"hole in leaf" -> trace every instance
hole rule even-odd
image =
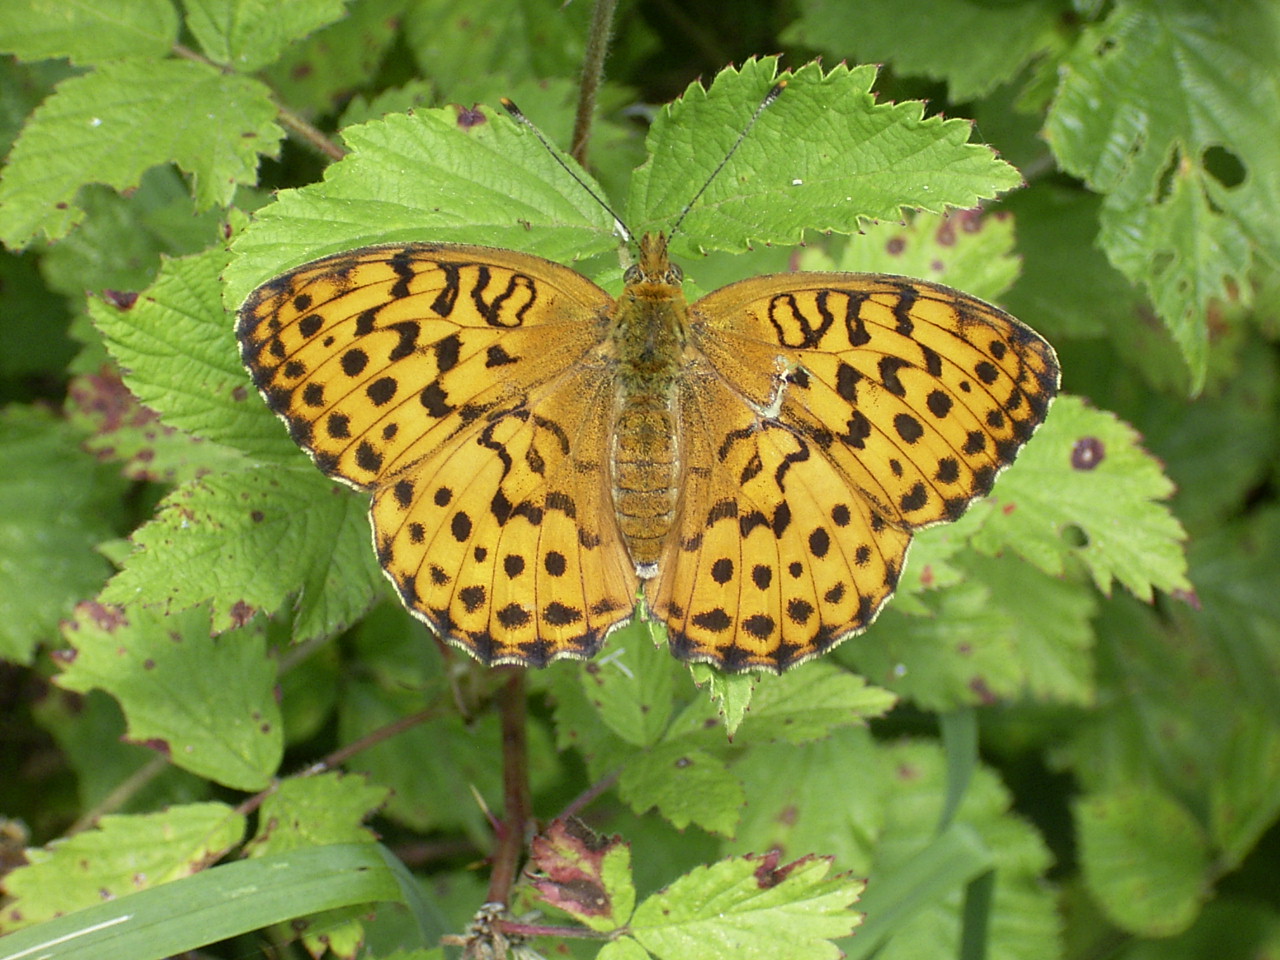
[[[1247,168],[1235,153],[1221,146],[1214,145],[1205,149],[1200,157],[1204,170],[1224,187],[1229,189],[1239,186],[1244,180],[1247,174]]]
[[[1075,524],[1070,524],[1063,528],[1061,535],[1064,541],[1070,546],[1074,548],[1082,548],[1088,546],[1089,539],[1083,528]]]

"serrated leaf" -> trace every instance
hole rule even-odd
[[[1109,918],[1128,931],[1153,938],[1179,933],[1193,922],[1205,895],[1209,866],[1205,839],[1197,822],[1186,810],[1160,790],[1136,787],[1082,797],[1074,806],[1082,870],[1087,887]]]
[[[274,855],[308,847],[340,843],[374,842],[376,834],[362,823],[386,802],[390,788],[372,784],[363,776],[331,771],[320,775],[285,779],[264,800],[259,810],[257,835],[246,846],[247,854],[254,857]]]
[[[829,876],[832,862],[827,858],[807,857],[782,866],[776,853],[761,857],[748,856],[730,859],[696,869],[644,901],[637,909],[630,925],[631,935],[651,953],[663,960],[675,960],[695,956],[709,960],[833,960],[842,954],[830,939],[847,936],[862,919],[852,908],[865,884],[845,876]]]
[[[187,481],[210,472],[244,468],[248,461],[239,450],[205,441],[161,422],[155,412],[141,405],[111,366],[104,366],[99,373],[75,376],[67,386],[67,413],[69,422],[87,432],[83,447],[100,459],[119,464],[121,473],[129,479],[172,484]]]
[[[800,269],[886,273],[924,279],[948,285],[989,301],[996,301],[1018,277],[1019,261],[1014,254],[1014,221],[1007,213],[986,214],[980,209],[956,211],[948,215],[921,213],[911,217],[908,223],[880,222],[868,225],[862,232],[850,237],[839,257],[833,261],[816,248],[804,251],[800,257]]]
[[[778,676],[761,676],[750,709],[739,732],[740,743],[780,740],[791,743],[799,743],[824,737],[841,727],[865,724],[868,719],[884,715],[896,702],[894,695],[885,690],[869,686],[862,677],[843,671],[833,663],[818,661]]]
[[[759,676],[752,674],[726,674],[716,670],[707,664],[695,663],[689,665],[690,674],[696,685],[700,687],[706,684],[708,692],[724,721],[726,734],[732,739],[741,724],[750,705]]]
[[[268,784],[283,754],[283,728],[274,695],[276,671],[259,630],[234,630],[215,640],[209,636],[207,609],[196,608],[168,616],[137,607],[126,611],[91,603],[81,605],[63,630],[74,649],[57,680],[61,688],[83,692],[98,687],[117,699],[128,719],[128,737],[158,750],[178,766],[235,789],[260,790]]]
[[[1105,593],[1116,579],[1140,598],[1150,600],[1153,588],[1165,591],[1189,590],[1183,548],[1184,530],[1162,501],[1174,491],[1158,462],[1141,448],[1136,432],[1113,414],[1089,408],[1080,398],[1064,395],[1057,398],[1045,424],[1019,456],[1018,464],[998,480],[993,496],[1001,508],[972,538],[976,548],[992,554],[1010,548],[1053,576],[1063,573],[1069,556],[1080,557],[1101,591]],[[1068,535],[1072,526],[1083,533],[1085,545],[1074,547]]]
[[[1053,4],[1041,3],[991,5],[973,0],[919,0],[912,6],[909,27],[904,26],[902,5],[893,0],[860,0],[855,17],[841,0],[800,0],[800,15],[783,33],[784,40],[819,50],[833,57],[889,64],[897,75],[921,75],[948,82],[952,101],[974,100],[1013,78],[1030,59],[1054,47],[1053,34],[1061,15]]]
[[[630,847],[619,836],[601,837],[573,817],[554,821],[532,841],[529,861],[525,869],[532,876],[530,881],[546,903],[565,912],[591,929],[602,932],[614,930],[626,923],[635,907],[635,892],[630,869]]]
[[[584,692],[606,726],[623,739],[637,746],[647,747],[657,742],[665,730],[671,717],[676,676],[683,671],[679,663],[652,642],[652,631],[641,630],[633,632],[649,636],[632,643],[624,642],[615,634],[605,655],[595,661],[585,664],[579,674]]]
[[[158,413],[165,423],[265,462],[301,466],[303,459],[281,425],[258,398],[239,359],[232,318],[222,309],[220,276],[228,255],[218,248],[186,258],[165,261],[154,283],[132,303],[94,299],[89,300],[90,315],[105,338],[107,349],[122,368],[126,385],[142,403]]]
[[[282,270],[322,254],[377,242],[430,239],[507,246],[566,261],[615,248],[612,219],[546,150],[533,134],[487,108],[474,112],[448,107],[407,115],[392,115],[342,132],[351,154],[328,169],[323,183],[281,192],[232,245],[239,257],[225,270],[227,305],[236,308],[254,286]]]
[[[187,13],[186,25],[210,59],[244,73],[250,73],[274,61],[289,46],[312,32],[337,20],[343,15],[347,0],[312,0],[306,3],[278,3],[271,0],[182,0]]]
[[[722,761],[689,743],[677,740],[662,743],[629,761],[620,778],[618,788],[620,797],[638,813],[644,813],[655,806],[661,815],[680,830],[694,823],[709,831],[729,836],[733,833],[746,800],[741,782],[730,772]]]
[[[4,908],[7,932],[102,902],[107,897],[118,897],[168,882],[198,872],[241,840],[245,827],[245,817],[226,804],[208,802],[171,807],[159,813],[140,815],[107,815],[100,818],[95,827],[44,848],[26,850],[27,863],[6,875],[6,890],[13,899]]]
[[[1103,206],[1098,241],[1116,267],[1131,279],[1142,283],[1190,368],[1192,392],[1202,390],[1207,375],[1209,352],[1208,305],[1214,301],[1223,302],[1237,299],[1243,290],[1246,301],[1249,287],[1250,242],[1238,223],[1222,216],[1211,204],[1196,176],[1181,167],[1173,173],[1168,197],[1159,205],[1144,201],[1124,209],[1110,203]]]
[[[722,172],[707,182],[749,123],[762,98],[775,82],[776,58],[765,58],[720,72],[708,90],[696,83],[656,117],[646,142],[651,157],[635,174],[626,210],[633,231],[668,228],[705,182],[706,189],[689,211],[681,232],[705,249],[743,250],[751,241],[795,245],[807,230],[855,234],[867,219],[900,219],[906,207],[941,213],[951,206],[966,209],[1022,182],[1019,174],[984,145],[967,143],[972,128],[967,121],[925,117],[920,101],[877,104],[870,93],[876,68],[839,66],[826,73],[816,64],[806,65],[789,77],[785,92],[765,109]]]
[[[1211,14],[1190,4],[1119,3],[1105,23],[1085,35],[1068,62],[1046,126],[1047,137],[1061,165],[1107,196],[1103,239],[1112,262],[1147,288],[1183,349],[1192,373],[1193,389],[1204,383],[1206,322],[1210,297],[1228,296],[1228,285],[1246,297],[1251,244],[1273,259],[1280,255],[1280,243],[1268,219],[1280,196],[1280,56],[1273,41],[1280,24],[1274,4],[1253,1],[1214,7]],[[1246,173],[1238,182],[1221,179],[1209,162],[1211,149],[1225,150]],[[1194,214],[1195,235],[1184,232]],[[1172,189],[1161,181],[1171,175]]]
[[[93,594],[109,574],[109,566],[94,547],[117,534],[113,527],[121,518],[120,502],[126,488],[117,476],[78,448],[79,436],[47,411],[12,404],[0,414],[0,583],[0,657],[19,663],[29,663],[37,644],[54,640],[59,619],[69,614],[74,604]]]
[[[29,119],[12,150],[0,181],[0,239],[13,248],[24,246],[42,234],[51,240],[61,238],[85,216],[76,195],[86,183],[103,183],[119,191],[135,186],[148,167],[172,162],[191,175],[196,209],[228,204],[238,185],[254,183],[259,153],[273,155],[284,132],[273,122],[276,112],[267,88],[256,80],[221,73],[214,67],[192,61],[132,59],[105,63],[92,72],[63,81]]]
[[[174,610],[210,602],[215,633],[244,622],[261,610],[275,612],[294,596],[293,634],[296,641],[332,634],[367,611],[383,587],[370,547],[365,503],[305,465],[300,470],[262,469],[204,477],[182,486],[162,502],[155,517],[132,535],[136,548],[101,594],[105,603],[162,604]]]
[[[64,0],[8,0],[0,6],[0,52],[11,53],[24,60],[67,57],[81,66],[124,57],[163,57],[169,53],[177,37],[178,19],[171,0],[80,0],[72,4]]]

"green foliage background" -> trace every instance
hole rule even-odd
[[[1017,463],[961,522],[920,535],[896,598],[868,633],[780,678],[723,678],[673,662],[642,625],[617,635],[597,663],[561,664],[530,676],[527,774],[542,824],[591,791],[582,817],[617,840],[596,852],[564,836],[538,849],[543,876],[520,883],[516,906],[607,938],[568,942],[574,955],[618,958],[882,956],[1167,960],[1280,956],[1280,509],[1276,505],[1280,228],[1280,8],[1268,0],[745,0],[735,3],[621,2],[586,173],[635,231],[668,226],[740,133],[779,69],[792,81],[685,220],[677,253],[695,290],[787,268],[877,270],[936,279],[1000,303],[1050,338],[1062,358],[1065,392]],[[221,940],[209,955],[437,956],[440,935],[462,931],[485,898],[485,858],[503,801],[496,675],[438,647],[396,603],[372,560],[364,499],[322,478],[254,394],[236,353],[231,314],[252,286],[305,259],[376,241],[431,239],[490,243],[561,259],[616,290],[620,277],[612,220],[530,135],[490,108],[507,95],[558,144],[567,144],[591,9],[554,0],[83,0],[10,0],[0,6],[0,241],[0,862],[0,958],[55,941],[55,956],[162,956]],[[458,111],[480,104],[484,123],[460,127]],[[344,747],[339,770],[315,765]]]

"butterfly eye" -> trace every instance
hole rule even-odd
[[[642,278],[642,274],[638,264],[633,264],[625,270],[623,279],[625,284],[633,284],[641,282]]]
[[[678,265],[671,263],[663,278],[664,282],[673,285],[680,285],[683,280],[683,271]]]

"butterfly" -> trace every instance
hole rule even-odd
[[[797,272],[746,278],[688,304],[664,234],[648,234],[617,298],[568,267],[528,253],[482,246],[428,242],[364,247],[305,263],[254,289],[238,312],[237,333],[244,363],[267,403],[324,473],[370,494],[375,557],[410,611],[442,638],[487,664],[541,665],[597,654],[610,634],[640,614],[664,623],[674,656],[732,671],[788,669],[865,630],[894,592],[914,531],[958,517],[986,492],[1043,420],[1060,383],[1054,349],[1035,331],[995,306],[936,283],[883,274]]]

